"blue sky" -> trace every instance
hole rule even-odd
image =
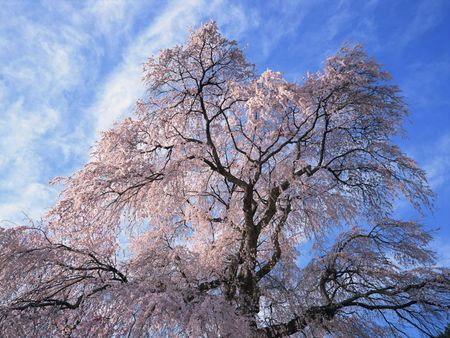
[[[249,60],[256,64],[259,72],[268,68],[283,72],[289,80],[300,81],[306,72],[320,69],[326,57],[335,53],[344,42],[362,42],[367,52],[385,66],[402,90],[411,112],[410,120],[405,124],[409,137],[397,141],[427,171],[430,183],[436,194],[435,211],[424,216],[417,215],[402,201],[398,201],[397,214],[422,220],[429,228],[440,228],[433,243],[441,264],[450,265],[450,162],[450,1],[429,0],[311,1],[227,1],[223,0],[145,1],[17,1],[2,1],[0,12],[0,219],[21,222],[25,214],[38,219],[57,197],[57,188],[47,185],[50,178],[67,175],[82,167],[100,131],[110,127],[114,121],[131,114],[136,100],[144,94],[141,79],[142,63],[159,49],[183,42],[188,33],[187,28],[214,18],[224,34],[239,41]]]

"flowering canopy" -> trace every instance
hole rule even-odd
[[[235,42],[222,37],[213,21],[191,33],[186,44],[162,51],[158,57],[149,59],[144,68],[144,81],[148,89],[147,97],[136,104],[136,113],[102,134],[90,161],[74,175],[54,180],[65,184],[59,199],[39,226],[0,229],[0,331],[7,336],[163,336],[228,337],[338,336],[389,337],[405,334],[404,326],[411,326],[425,335],[432,335],[449,306],[449,270],[436,267],[433,253],[426,248],[431,237],[417,223],[392,219],[394,200],[405,196],[418,211],[431,206],[432,195],[423,171],[392,142],[392,137],[402,132],[402,121],[408,113],[396,87],[388,83],[389,75],[359,47],[345,47],[325,62],[324,71],[309,75],[302,83],[290,83],[280,73],[269,70],[258,76]],[[298,262],[300,244],[308,240],[315,242],[311,262],[302,268]],[[126,258],[117,259],[125,235],[129,243]],[[324,235],[340,229],[334,245],[323,240]]]

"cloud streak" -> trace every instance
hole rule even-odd
[[[96,75],[92,70],[92,54],[83,51],[92,44],[94,38],[86,28],[96,18],[87,16],[82,23],[79,19],[79,14],[69,15],[76,11],[67,4],[53,8],[48,8],[41,4],[30,10],[25,3],[7,3],[0,17],[0,30],[4,43],[0,52],[0,106],[4,108],[1,113],[0,131],[2,140],[0,144],[0,218],[15,221],[23,219],[22,212],[34,217],[39,216],[51,203],[55,196],[55,191],[47,186],[47,182],[54,174],[55,169],[64,170],[64,165],[72,158],[87,153],[87,147],[81,142],[86,132],[78,127],[73,102],[79,97],[81,84],[92,82]],[[14,16],[14,20],[7,19]]]

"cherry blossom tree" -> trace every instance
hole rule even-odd
[[[259,76],[235,42],[222,37],[213,21],[192,32],[185,44],[161,51],[159,56],[146,61],[143,79],[148,90],[145,98],[137,102],[135,114],[105,131],[85,167],[69,177],[53,180],[64,186],[56,204],[40,223],[0,230],[0,332],[5,336],[139,337],[144,336],[217,337],[321,337],[384,337],[407,336],[411,327],[427,337],[437,333],[446,319],[450,301],[448,269],[436,266],[434,253],[427,248],[431,237],[418,223],[393,218],[393,203],[401,197],[422,213],[432,206],[432,194],[423,171],[393,143],[392,138],[402,133],[402,123],[408,112],[397,88],[389,83],[390,76],[358,46],[346,46],[325,61],[323,71],[308,75],[301,84],[289,82],[278,72],[267,70]],[[302,249],[305,242],[314,243],[309,264],[299,263],[308,253]],[[126,242],[126,255],[120,255]]]

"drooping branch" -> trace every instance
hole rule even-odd
[[[4,274],[14,274],[17,266],[22,266],[21,276],[27,283],[21,286],[17,285],[6,286],[2,293],[5,307],[12,310],[25,310],[29,308],[57,307],[61,309],[77,309],[81,303],[97,293],[105,290],[116,283],[127,283],[128,279],[125,273],[121,271],[113,263],[101,258],[94,252],[88,252],[70,247],[61,243],[53,243],[43,229],[22,227],[4,230],[2,234],[2,241],[9,243],[0,253],[0,264]]]
[[[387,220],[366,232],[355,229],[341,235],[328,253],[305,269],[305,279],[309,278],[308,273],[319,277],[314,291],[323,304],[310,306],[306,303],[299,314],[289,321],[268,326],[260,329],[260,334],[269,337],[283,337],[299,332],[304,332],[311,326],[326,326],[344,319],[353,313],[370,312],[375,316],[387,311],[391,313],[390,317],[383,316],[382,320],[387,321],[391,328],[402,333],[401,326],[395,318],[400,318],[431,337],[431,332],[425,327],[433,327],[437,317],[446,315],[450,306],[449,292],[450,288],[450,272],[446,270],[428,270],[421,268],[406,268],[410,265],[433,261],[432,254],[424,247],[429,239],[429,235],[421,230],[418,225],[410,222],[400,222],[392,220]],[[409,228],[415,228],[410,233]]]

